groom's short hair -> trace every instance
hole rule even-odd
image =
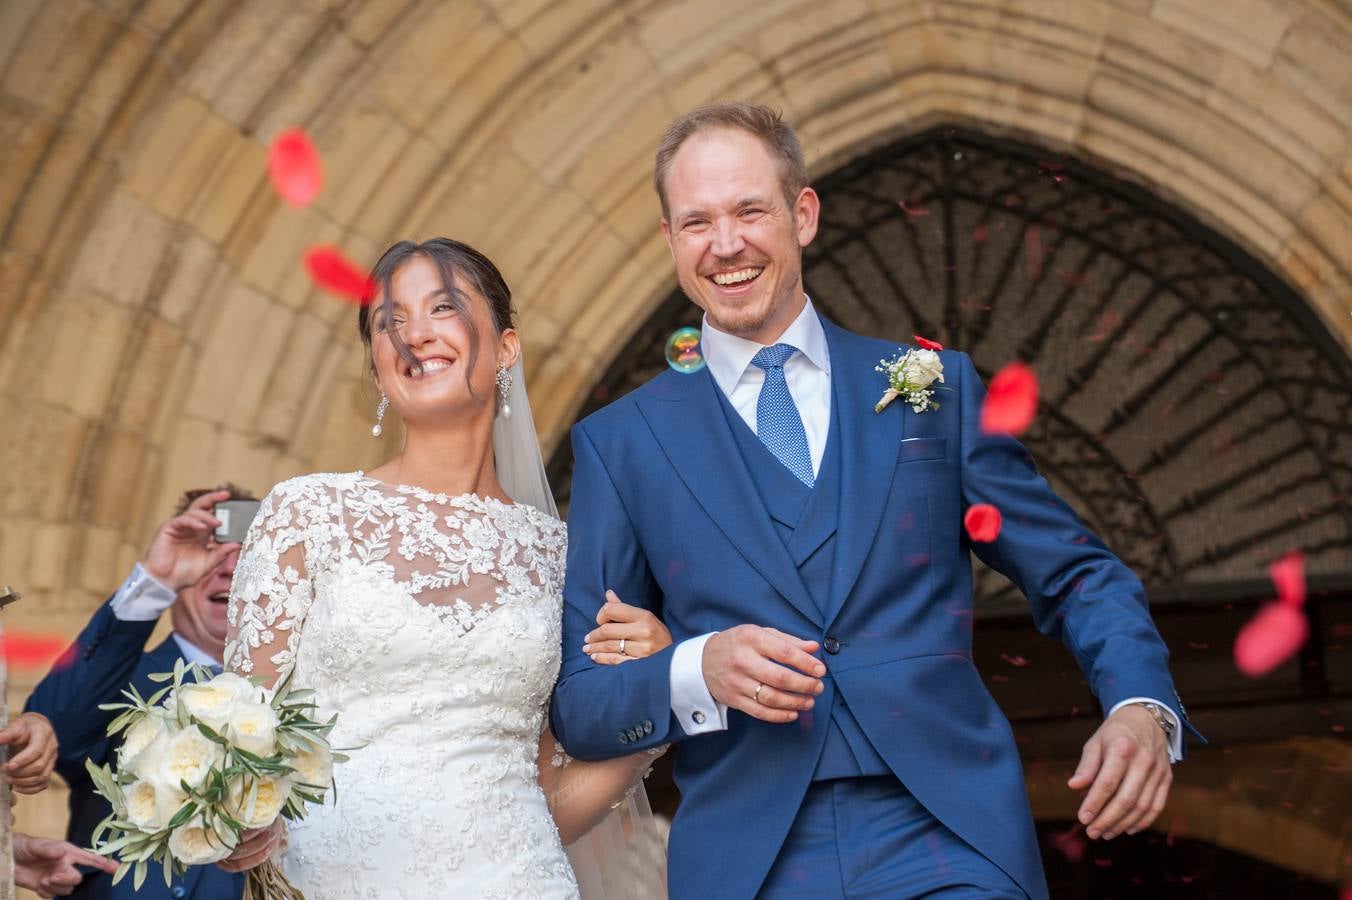
[[[677,152],[686,141],[697,134],[710,130],[733,129],[745,131],[761,140],[778,164],[782,190],[791,209],[799,194],[809,183],[801,145],[796,135],[779,111],[764,105],[741,101],[727,101],[703,105],[687,113],[668,127],[659,144],[655,159],[654,185],[660,199],[663,218],[670,216],[665,189],[665,179]]]

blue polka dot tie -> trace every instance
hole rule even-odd
[[[760,440],[792,473],[810,488],[814,485],[815,479],[805,430],[798,410],[789,392],[783,368],[785,363],[798,349],[788,344],[781,343],[760,350],[752,360],[752,364],[765,371],[765,379],[757,403],[757,432]]]

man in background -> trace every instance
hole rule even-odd
[[[118,591],[98,610],[62,660],[68,662],[53,669],[31,695],[25,709],[42,713],[53,723],[59,743],[56,770],[70,786],[68,841],[87,847],[94,827],[111,812],[108,802],[96,794],[84,766],[88,758],[99,766],[114,760],[122,735],[109,738],[105,730],[116,713],[98,709],[99,705],[119,702],[123,691],[132,685],[145,697],[158,688],[148,676],[173,670],[176,662],[198,663],[219,673],[225,643],[227,602],[240,544],[215,542],[213,535],[220,522],[211,510],[225,500],[252,500],[247,492],[228,484],[214,490],[196,490],[186,493],[176,515],[159,526],[148,550]],[[114,887],[110,874],[96,870],[87,874],[71,896],[101,900],[105,898],[236,900],[243,895],[244,876],[227,873],[214,866],[197,866],[174,878],[168,887],[158,878],[148,878],[138,893],[129,877]],[[169,610],[174,632],[164,641],[148,652],[144,647],[164,610]]]

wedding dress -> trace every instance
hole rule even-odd
[[[289,826],[289,848],[282,858],[285,873],[310,899],[390,897],[572,898],[580,893],[550,812],[551,799],[582,794],[586,776],[554,791],[553,784],[588,763],[568,763],[545,730],[547,706],[560,660],[561,595],[567,541],[563,522],[534,507],[471,495],[449,496],[382,482],[359,473],[307,475],[281,483],[266,498],[237,565],[228,617],[238,636],[227,650],[226,667],[246,675],[294,672],[295,686],[314,689],[321,719],[339,713],[330,744],[351,756],[335,768],[336,797]]]

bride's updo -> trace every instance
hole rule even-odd
[[[438,271],[447,300],[457,309],[470,332],[471,350],[466,372],[467,385],[478,358],[480,337],[469,309],[471,299],[454,285],[457,274],[487,301],[497,336],[515,326],[515,313],[512,306],[510,290],[499,270],[489,258],[469,245],[440,236],[420,243],[405,240],[394,244],[383,253],[371,271],[371,280],[378,292],[378,301],[358,310],[359,335],[367,351],[367,367],[373,367],[371,318],[382,309],[387,321],[393,317],[392,277],[401,266],[413,257],[420,255],[431,261]],[[418,364],[417,358],[396,330],[390,329],[385,332],[402,359],[416,368]]]

